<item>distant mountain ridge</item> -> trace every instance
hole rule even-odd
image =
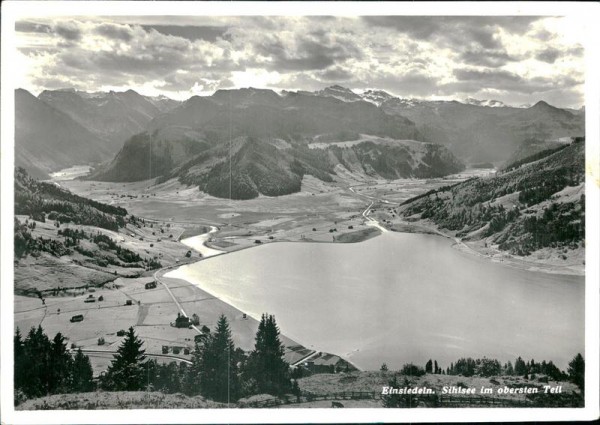
[[[492,162],[501,163],[507,160],[510,154],[517,149],[522,141],[533,138],[542,140],[585,135],[584,109],[576,111],[557,108],[544,101],[539,101],[534,106],[513,107],[496,100],[482,100],[468,98],[461,102],[455,100],[447,101],[433,101],[410,98],[400,98],[380,90],[368,90],[360,94],[337,85],[312,93],[317,96],[328,96],[347,102],[366,101],[378,106],[388,114],[406,117],[415,123],[424,140],[442,144],[463,160],[470,162]]]
[[[195,185],[205,192],[215,196],[248,199],[261,195],[278,196],[300,191],[303,176],[308,174],[325,181],[333,181],[335,174],[334,168],[339,165],[365,175],[387,178],[412,177],[435,177],[462,170],[464,165],[442,146],[424,143],[413,122],[401,116],[391,116],[373,104],[361,100],[351,101],[339,99],[338,95],[350,92],[340,87],[333,87],[324,95],[302,92],[288,92],[280,95],[271,90],[258,89],[220,90],[211,96],[194,96],[168,112],[157,116],[147,125],[147,132],[130,138],[114,160],[107,166],[96,171],[90,178],[111,181],[128,181],[160,176],[160,180],[175,178],[186,184]],[[333,143],[356,139],[361,134],[369,135],[370,139],[351,147],[326,146],[324,150],[312,149],[308,146],[315,139]],[[171,137],[174,133],[188,132],[189,138]],[[176,157],[171,153],[175,151],[185,153]]]
[[[49,156],[41,147],[46,145],[43,131],[32,136],[40,149],[19,150],[19,163],[40,177],[61,168],[101,161],[132,147],[132,136],[143,146],[158,148],[150,155],[140,154],[129,167],[116,157],[95,174],[117,179],[134,179],[161,176],[180,165],[180,157],[193,155],[227,140],[249,137],[258,140],[278,139],[309,142],[317,137],[334,142],[352,140],[362,134],[397,140],[413,140],[440,144],[446,147],[462,161],[473,163],[491,162],[497,165],[504,163],[528,140],[544,141],[584,135],[584,111],[565,110],[540,102],[529,108],[508,107],[500,102],[468,99],[463,103],[456,101],[432,101],[398,98],[384,91],[372,89],[357,93],[338,84],[315,91],[284,91],[279,94],[272,90],[251,88],[218,90],[211,96],[193,96],[182,103],[162,96],[155,97],[143,96],[134,91],[86,93],[72,89],[48,90],[41,93],[38,100],[64,114],[81,127],[72,151],[59,146]],[[36,128],[36,123],[29,125],[22,118],[16,130],[20,142],[29,127]],[[142,157],[157,165],[152,171],[142,164]],[[176,138],[176,134],[194,134],[190,137]],[[85,156],[78,153],[88,150]],[[124,167],[120,172],[114,167]],[[53,156],[60,160],[50,160]]]
[[[370,103],[360,101],[354,102],[344,101],[332,96],[323,96],[299,92],[287,92],[281,96],[271,90],[257,89],[241,89],[237,90],[220,90],[211,96],[194,96],[169,112],[156,117],[146,127],[151,131],[172,125],[183,126],[210,131],[226,138],[248,135],[255,137],[286,137],[290,135],[307,136],[344,131],[351,131],[395,138],[421,140],[422,138],[413,122],[401,116],[391,116]]]
[[[15,93],[15,165],[26,168],[35,178],[47,178],[50,172],[69,167],[76,164],[80,165],[96,163],[108,159],[111,153],[102,140],[68,115],[37,98],[25,90],[19,88]]]
[[[414,122],[424,138],[446,146],[461,159],[471,162],[490,162],[501,163],[507,160],[510,154],[515,151],[524,140],[531,139],[546,140],[569,136],[583,136],[585,132],[585,116],[576,115],[568,111],[550,106],[545,102],[540,102],[529,108],[499,107],[485,107],[474,105],[469,105],[454,101],[446,102],[420,102],[409,104],[399,99],[390,99],[380,106],[389,114],[397,114],[408,118]]]
[[[115,154],[122,146],[124,141],[130,137],[145,130],[148,123],[156,116],[176,106],[178,102],[165,98],[151,98],[143,96],[132,90],[128,90],[124,92],[116,92],[112,91],[106,92],[89,93],[68,89],[60,90],[45,90],[39,95],[39,99],[65,113],[105,142],[106,147]]]

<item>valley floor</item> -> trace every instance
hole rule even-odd
[[[426,222],[408,223],[392,212],[402,201],[431,189],[462,181],[474,175],[487,175],[490,170],[472,170],[460,175],[428,180],[366,181],[361,176],[343,175],[335,184],[326,184],[310,176],[304,177],[301,193],[274,198],[262,196],[253,200],[237,201],[215,198],[173,181],[154,186],[151,181],[128,183],[116,183],[70,180],[58,181],[60,185],[81,196],[126,208],[130,213],[146,220],[146,226],[124,229],[114,236],[129,249],[149,255],[159,255],[164,268],[200,260],[201,254],[179,241],[216,225],[219,231],[207,236],[206,245],[214,249],[227,252],[278,241],[346,243],[358,242],[379,235],[380,228],[398,231],[436,233],[454,239],[453,235],[444,234]],[[91,356],[96,374],[107,367],[121,340],[115,332],[133,325],[146,343],[148,352],[161,361],[189,361],[194,344],[195,329],[180,329],[170,326],[179,312],[199,315],[200,324],[213,328],[219,315],[225,312],[231,326],[235,345],[247,350],[252,349],[258,323],[238,310],[215,298],[188,282],[154,275],[153,271],[109,268],[96,270],[82,267],[74,258],[58,258],[49,256],[22,260],[15,268],[15,326],[25,333],[33,326],[41,325],[50,336],[60,331],[75,345]],[[457,241],[456,247],[512,266],[547,272],[577,274],[584,269],[579,263],[584,252],[574,254],[558,266],[553,253],[536,253],[543,258],[518,258],[487,248],[476,242]],[[287,361],[293,364],[309,356],[320,357],[314,352],[284,337]],[[56,233],[49,221],[35,229],[43,235]],[[71,323],[69,319],[76,314],[84,314],[84,322]],[[44,291],[44,299],[31,297],[33,289]],[[103,302],[85,303],[91,295],[104,298]],[[158,287],[145,290],[145,284],[157,280]],[[376,219],[381,226],[374,226],[371,218]],[[57,295],[51,292],[58,287],[62,289]],[[98,345],[99,338],[104,338],[104,345]]]

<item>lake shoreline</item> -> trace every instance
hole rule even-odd
[[[222,303],[240,312],[245,312],[251,317],[245,310],[243,306],[237,306],[235,302],[231,302],[225,298],[217,295],[210,290],[197,283],[195,279],[190,276],[184,277],[178,275],[177,279],[185,280],[189,284],[217,299]],[[215,257],[223,257],[223,254],[240,251],[247,251],[247,248],[263,246],[264,248],[272,243],[270,242],[300,242],[298,241],[291,241],[275,240],[264,244],[260,244],[245,246],[241,246],[234,250],[225,251],[221,254],[215,255]],[[476,256],[481,259],[481,263],[491,263],[496,264],[501,267],[507,264],[505,264],[489,260],[486,256],[480,255]],[[287,337],[293,341],[313,341],[305,335],[304,337]],[[340,352],[353,355],[355,350],[347,350],[337,351],[330,348],[328,352]],[[524,271],[536,273],[539,270],[535,270],[512,267],[508,267],[505,269],[518,269]],[[282,335],[287,335],[289,332],[285,325],[280,323],[282,331]],[[362,370],[376,370],[376,366],[370,367],[365,367],[364,365],[359,367]],[[207,257],[193,263],[185,265],[190,266],[212,257]],[[470,255],[466,257],[473,257],[473,253],[465,250],[458,249]],[[456,249],[458,248],[456,242],[447,245]],[[454,238],[446,235],[444,239],[450,239],[450,242],[454,241]],[[560,279],[561,274],[553,274],[555,279]],[[325,244],[314,242],[316,246],[325,246]],[[426,232],[403,232],[407,234],[414,233],[428,233]],[[342,245],[358,245],[353,243],[342,243]],[[576,278],[581,276],[571,275],[570,277]],[[376,240],[380,238],[372,237],[370,239]],[[345,360],[352,364],[353,360]],[[436,232],[428,232],[432,233],[443,236]],[[290,245],[301,246],[295,243]],[[261,252],[260,256],[265,257]],[[400,232],[391,232],[395,234]],[[209,243],[204,244],[209,246]]]
[[[465,241],[441,230],[433,224],[422,220],[415,222],[411,222],[402,220],[393,224],[389,229],[398,233],[415,233],[437,235],[454,241],[453,248],[461,251],[487,260],[491,262],[501,264],[508,267],[534,272],[544,273],[554,275],[559,275],[578,276],[585,277],[585,265],[561,265],[529,260],[524,257],[516,256],[500,250],[482,246],[482,241]]]
[[[156,272],[155,276],[159,282],[162,279],[168,280],[172,283],[184,282],[204,294],[215,299],[222,305],[221,310],[227,311],[229,316],[240,317],[255,322],[256,328],[258,328],[259,317],[255,317],[236,306],[232,303],[226,301],[202,287],[199,282],[194,282],[190,278],[166,276],[171,273],[177,273],[179,269],[184,266],[190,266],[207,260],[214,257],[218,257],[235,252],[255,247],[261,245],[240,246],[238,250],[224,251],[211,247],[208,243],[210,236],[220,230],[215,226],[210,226],[211,230],[209,232],[188,238],[187,244],[184,240],[180,240],[180,242],[203,255],[201,259],[191,262],[179,265],[172,265]],[[312,357],[323,357],[330,356],[336,358],[340,358],[338,364],[348,364],[349,370],[361,370],[348,360],[337,354],[325,352],[308,348],[303,344],[288,336],[282,329],[281,334],[282,342],[286,348],[285,354],[291,366],[297,365],[299,361]],[[253,340],[255,336],[255,332],[248,334],[246,331],[242,339],[249,339]],[[202,244],[200,245],[188,240],[193,238],[201,238]],[[298,352],[302,353],[309,350],[309,355],[297,355]],[[234,339],[241,337],[234,333]],[[202,245],[207,250],[201,249]],[[166,287],[166,283],[162,282]],[[214,318],[215,323],[217,318]]]

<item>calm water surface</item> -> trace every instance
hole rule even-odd
[[[552,360],[563,369],[575,354],[584,350],[584,277],[564,276],[518,270],[488,261],[453,249],[449,240],[437,236],[391,232],[361,243],[350,244],[302,243],[274,243],[208,259],[173,271],[168,276],[184,278],[224,301],[257,318],[264,312],[274,313],[282,332],[308,347],[342,355],[362,369],[378,369],[384,361],[394,369],[411,360],[422,365],[430,358],[438,360],[443,367],[461,357],[489,357],[513,361],[519,355],[526,359]]]

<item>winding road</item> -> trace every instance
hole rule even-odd
[[[201,254],[203,259],[213,256],[222,254],[223,252],[206,246],[205,243],[210,237],[210,235],[218,231],[218,227],[212,226],[209,232],[193,237],[196,241],[186,243],[185,241],[193,238],[190,238],[180,241],[184,244],[195,250]],[[153,276],[156,282],[160,283],[165,288],[183,316],[190,318],[186,312],[175,295],[174,295],[169,286],[164,275],[168,271],[177,268],[184,264],[175,264],[160,269],[155,272]],[[203,332],[195,326],[197,325],[192,325],[192,328],[200,334]]]

